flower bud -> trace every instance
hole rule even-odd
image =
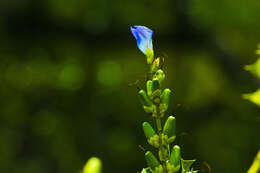
[[[156,79],[157,78],[160,83],[165,79],[165,75],[163,71],[163,70],[160,69],[158,70],[157,71],[155,74]]]
[[[147,95],[148,95],[150,99],[152,99],[153,87],[153,82],[150,80],[148,80],[146,84]]]
[[[167,136],[168,138],[168,143],[170,143],[174,141],[176,137],[176,121],[175,117],[171,116],[169,116],[164,126],[163,130],[163,134]]]
[[[165,112],[168,108],[168,106],[170,98],[171,90],[169,89],[164,89],[164,90],[161,95],[160,97],[161,103],[159,107],[160,111],[160,113],[161,113]]]
[[[158,78],[157,80],[156,78],[152,80],[152,90],[153,92],[159,89],[160,89],[160,84],[158,80]]]
[[[143,106],[144,111],[149,114],[153,113],[154,111],[154,109],[156,109],[155,105],[151,105],[153,106]]]
[[[152,102],[148,97],[145,91],[143,90],[141,90],[138,92],[140,100],[143,105],[148,107],[152,107],[153,103],[152,105]]]
[[[180,147],[178,145],[174,145],[170,156],[170,162],[173,166],[173,170],[174,168],[176,172],[180,169],[181,153],[180,154],[181,150]]]
[[[153,152],[148,151],[145,153],[145,157],[148,165],[151,169],[155,170],[156,167],[160,166],[160,164],[156,157],[151,153]]]
[[[155,132],[151,125],[147,122],[145,122],[142,124],[144,133],[147,139],[148,140],[155,135],[157,134]]]
[[[160,64],[160,58],[158,58],[160,57],[156,58],[153,62],[151,69],[151,70],[154,74],[158,69]]]
[[[155,104],[159,104],[160,102],[160,94],[161,96],[160,83],[159,82],[156,78],[152,80],[152,87],[153,91],[152,95],[153,101]]]
[[[160,140],[158,135],[156,133],[155,135],[151,137],[148,141],[148,143],[156,148],[159,148],[160,146]]]

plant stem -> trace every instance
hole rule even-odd
[[[162,144],[162,130],[161,119],[160,117],[156,117],[156,123],[157,129],[159,136],[160,144],[159,151],[162,155],[163,159],[162,161],[163,171],[165,173],[167,173],[166,160],[165,162],[166,156],[164,154],[164,146]]]
[[[159,133],[160,134],[162,130],[161,119],[158,117],[156,117],[156,121],[157,129]]]

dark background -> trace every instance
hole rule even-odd
[[[148,149],[152,149],[146,142],[141,127],[143,121],[153,121],[143,112],[137,96],[137,85],[143,87],[147,69],[144,55],[136,48],[136,42],[129,29],[133,25],[144,25],[154,30],[153,41],[156,55],[165,58],[164,69],[166,76],[164,86],[173,89],[173,96],[168,114],[177,116],[177,144],[181,145],[184,159],[197,159],[195,167],[203,172],[234,173],[245,173],[260,146],[260,108],[248,101],[242,99],[242,94],[255,91],[260,85],[259,80],[243,69],[244,65],[254,63],[257,58],[255,51],[260,38],[260,0],[171,0],[149,1],[133,0],[129,1],[113,0],[0,0],[0,6],[0,172],[39,173],[66,173],[79,172],[89,157],[96,156],[102,159],[105,173],[120,172],[131,173],[139,171],[146,166],[143,151],[138,148],[139,144]]]

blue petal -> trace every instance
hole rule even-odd
[[[153,31],[150,29],[144,26],[134,26],[134,27],[144,39],[152,39]]]
[[[146,51],[148,47],[152,52],[153,50],[152,43],[152,39],[153,31],[150,29],[144,26],[133,26],[135,27],[130,27],[132,33],[137,41],[137,45],[140,50],[145,54],[146,54]]]

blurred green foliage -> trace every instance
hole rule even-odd
[[[260,57],[254,64],[248,65],[245,66],[245,69],[249,71],[253,74],[260,79]],[[244,98],[247,99],[260,106],[260,89],[258,89],[258,90],[252,93],[246,94],[243,95]],[[259,56],[260,54],[260,44],[258,47],[258,50],[256,51]]]
[[[82,173],[101,173],[102,171],[102,163],[100,159],[95,157],[91,157],[87,162],[84,167],[82,171]]]
[[[246,172],[260,144],[259,132],[260,124],[259,107],[241,98],[241,94],[257,90],[260,82],[242,68],[246,64],[252,64],[255,60],[253,53],[259,40],[260,32],[259,14],[260,0],[239,0],[235,2],[230,0],[173,0],[152,1],[146,0],[121,1],[117,0],[77,0],[73,1],[49,0],[44,1],[22,0],[1,0],[0,5],[0,113],[0,172],[39,173],[65,173],[78,172],[86,159],[94,155],[102,159],[105,172],[123,169],[126,173],[135,172],[145,164],[143,152],[139,150],[138,144],[149,150],[140,127],[142,121],[148,120],[138,102],[136,91],[136,86],[143,87],[146,72],[145,59],[137,49],[129,30],[130,25],[139,24],[148,26],[154,30],[155,49],[165,60],[164,70],[167,75],[164,85],[173,89],[173,100],[168,108],[178,121],[177,142],[182,147],[184,158],[196,158],[195,168],[205,172],[210,169],[214,172],[228,173],[233,172]]]

